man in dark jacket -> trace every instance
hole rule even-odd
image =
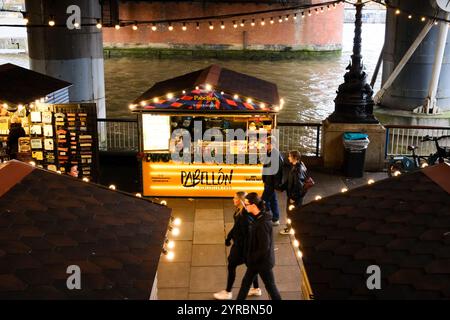
[[[264,184],[264,190],[262,195],[262,199],[266,202],[267,208],[271,211],[272,215],[272,221],[274,226],[279,226],[279,216],[280,216],[277,196],[276,191],[281,185],[283,160],[278,149],[273,146],[276,145],[275,137],[267,137],[267,146],[268,156],[270,160],[263,164],[263,169],[262,180]]]
[[[259,274],[264,283],[267,291],[272,300],[281,300],[280,294],[276,286],[273,272],[273,268],[275,264],[274,246],[271,220],[272,216],[266,210],[265,202],[255,193],[249,193],[246,197],[245,205],[249,224],[248,233],[244,255],[245,262],[247,266],[247,270],[242,281],[241,288],[238,295],[237,300],[245,300],[250,288],[253,279]]]
[[[7,140],[7,142],[8,152],[11,159],[17,159],[18,148],[18,144],[19,138],[27,136],[26,135],[25,131],[23,128],[20,121],[18,117],[13,117],[10,124],[9,133]]]

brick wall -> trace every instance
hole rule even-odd
[[[302,19],[299,13],[297,20],[292,19],[292,11],[288,22],[278,23],[279,14],[264,15],[266,26],[260,26],[261,16],[257,16],[255,28],[250,25],[252,17],[245,17],[234,20],[239,21],[246,19],[246,27],[233,28],[232,19],[224,20],[226,27],[223,31],[220,27],[220,21],[214,21],[214,31],[209,30],[207,21],[200,22],[200,30],[196,30],[196,22],[188,23],[188,31],[182,31],[181,24],[174,24],[174,31],[169,31],[167,25],[158,25],[158,31],[151,31],[151,25],[140,25],[138,30],[134,31],[131,27],[122,27],[119,31],[112,28],[104,28],[103,33],[105,47],[138,47],[171,48],[224,49],[282,50],[286,49],[299,50],[333,50],[340,49],[342,40],[343,6],[339,6],[329,12],[325,7],[325,12],[317,15],[313,12],[313,16]],[[120,7],[120,20],[157,20],[174,19],[266,10],[277,7],[277,5],[251,4],[220,4],[196,2],[189,3],[175,2],[121,2]],[[270,18],[273,15],[275,21],[274,25],[270,24]],[[314,0],[313,2],[322,2],[322,0]],[[283,18],[287,15],[283,13]]]

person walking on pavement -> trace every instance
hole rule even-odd
[[[226,246],[230,246],[232,240],[232,244],[228,258],[228,272],[227,285],[226,289],[216,293],[213,295],[216,300],[232,300],[232,287],[234,283],[236,275],[236,269],[239,265],[244,264],[244,250],[248,227],[248,219],[245,215],[244,203],[246,192],[241,191],[236,193],[233,199],[235,210],[233,217],[234,219],[234,223],[233,227],[228,234],[225,242]],[[253,288],[249,290],[248,296],[261,296],[262,293],[258,283],[258,279],[256,276],[253,281]]]
[[[263,281],[269,295],[272,300],[281,300],[280,294],[276,286],[273,272],[273,268],[275,264],[275,260],[273,236],[272,225],[272,215],[267,211],[265,203],[256,193],[250,193],[246,196],[245,203],[245,208],[247,212],[246,216],[249,222],[248,229],[248,234],[246,243],[244,260],[247,266],[247,270],[242,281],[240,290],[238,295],[237,300],[245,300],[250,288],[252,282],[258,274]]]
[[[285,187],[287,196],[287,202],[286,207],[287,213],[287,217],[290,218],[290,212],[295,208],[301,207],[303,202],[304,192],[304,183],[307,176],[307,171],[306,167],[301,160],[301,155],[299,151],[290,151],[289,153],[288,160],[291,166],[287,179]],[[287,227],[280,231],[280,234],[286,235],[290,233],[290,227]]]
[[[276,147],[276,141],[275,137],[271,136],[267,138],[267,155],[271,161],[266,161],[263,166],[263,171],[262,178],[264,185],[264,190],[262,195],[262,199],[266,202],[267,208],[271,211],[272,215],[272,222],[274,227],[280,225],[279,218],[280,216],[278,202],[276,191],[281,185],[283,170],[283,160],[278,149]]]

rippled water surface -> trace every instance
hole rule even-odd
[[[228,68],[274,82],[278,85],[280,96],[286,100],[286,104],[279,117],[279,121],[316,121],[324,119],[334,110],[334,100],[337,88],[343,81],[343,76],[351,55],[353,35],[353,25],[347,23],[344,27],[344,46],[342,54],[324,57],[309,58],[305,60],[271,61],[235,61],[231,60],[195,59],[182,60],[178,59],[165,60],[138,58],[114,58],[105,60],[105,74],[108,117],[125,117],[130,116],[127,105],[156,82],[164,80],[205,67],[211,64],[216,63]],[[364,60],[369,76],[369,81],[383,45],[384,37],[384,25],[378,24],[366,24],[363,28],[363,52]],[[11,62],[24,66],[28,66],[27,56],[0,55],[0,63]]]

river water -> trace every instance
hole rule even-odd
[[[284,98],[286,103],[279,117],[279,121],[320,121],[327,117],[334,109],[334,100],[338,86],[343,82],[343,76],[350,59],[352,49],[354,25],[345,23],[344,28],[343,50],[341,54],[335,55],[283,61],[252,61],[203,59],[172,59],[118,58],[105,59],[105,79],[108,117],[127,117],[132,116],[128,109],[128,104],[156,82],[164,80],[186,73],[200,69],[214,63],[221,65],[228,68],[274,82],[278,85],[280,96]],[[370,80],[383,45],[385,24],[364,24],[363,29],[363,51],[364,63]],[[24,55],[0,55],[0,64],[9,62],[28,67],[28,57]],[[380,87],[378,82],[375,88]]]

